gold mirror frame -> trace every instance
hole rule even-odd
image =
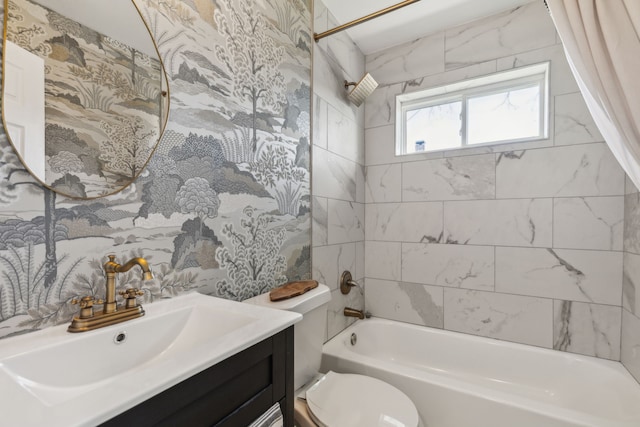
[[[63,196],[79,200],[91,200],[116,194],[128,187],[137,179],[147,166],[159,144],[168,123],[170,107],[169,79],[156,42],[150,29],[140,10],[134,0],[129,0],[136,12],[149,37],[156,55],[160,70],[160,91],[158,116],[159,124],[157,137],[151,137],[148,141],[149,152],[148,157],[135,173],[126,180],[115,181],[111,186],[105,185],[105,191],[95,195],[72,194],[55,187],[54,184],[46,182],[34,173],[18,150],[7,129],[5,101],[6,100],[5,91],[6,76],[7,34],[10,9],[9,5],[10,1],[21,1],[19,0],[4,0],[4,7],[2,69],[2,122],[8,139],[27,172],[39,183],[45,187]]]

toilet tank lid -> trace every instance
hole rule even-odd
[[[307,313],[316,308],[331,301],[331,293],[328,287],[320,283],[317,287],[301,295],[291,298],[274,302],[270,300],[268,292],[245,300],[243,302],[267,307],[290,311],[302,314]]]

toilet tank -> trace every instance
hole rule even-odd
[[[262,294],[242,302],[296,312],[303,315],[303,319],[294,325],[294,386],[296,390],[313,378],[320,368],[322,353],[322,346],[326,335],[328,303],[331,299],[331,293],[328,287],[323,284],[299,296],[275,302],[270,301],[268,293]]]

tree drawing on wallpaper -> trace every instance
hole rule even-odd
[[[0,154],[0,204],[11,204],[19,195],[21,188],[31,188],[44,193],[44,223],[21,222],[19,227],[4,223],[0,224],[2,235],[3,250],[0,254],[0,320],[5,320],[18,314],[28,314],[32,316],[43,309],[48,313],[44,316],[35,315],[39,319],[46,321],[66,316],[67,304],[61,305],[52,303],[60,300],[64,289],[68,286],[71,275],[82,259],[71,261],[62,275],[58,275],[58,267],[68,262],[68,256],[64,255],[58,258],[56,251],[56,239],[66,238],[65,227],[57,224],[55,213],[56,194],[40,185],[31,178],[29,172],[23,167],[13,149],[6,140],[6,135],[2,135],[0,142],[1,149]],[[45,244],[45,259],[39,263],[35,263],[34,246],[41,243]],[[38,327],[37,323],[31,326]]]
[[[236,163],[248,163],[254,160],[253,149],[253,143],[251,139],[250,130],[247,128],[240,128],[238,129],[234,129],[229,133],[223,133],[222,136],[221,147],[223,151],[225,158],[230,161]]]
[[[269,145],[261,153],[260,157],[257,161],[250,164],[250,170],[258,182],[271,189],[275,193],[274,197],[278,204],[278,208],[281,213],[297,216],[299,211],[300,201],[302,194],[302,184],[305,180],[306,176],[305,170],[296,166],[285,147],[281,146],[276,147]]]
[[[112,68],[104,64],[96,66],[87,65],[83,67],[69,65],[69,70],[75,78],[77,85],[76,89],[82,98],[82,104],[84,108],[91,109],[98,109],[105,112],[109,112],[114,100],[114,98],[109,91],[113,91],[113,95],[120,99],[132,99],[136,96],[136,92],[133,86],[133,81],[135,81],[135,74],[132,75],[132,80],[130,81],[119,71]],[[135,67],[132,67],[134,73]]]
[[[211,188],[209,183],[205,178],[198,177],[188,179],[178,191],[175,200],[176,204],[179,206],[182,213],[195,213],[199,219],[199,230],[196,241],[202,234],[202,227],[203,223],[206,218],[213,218],[217,216],[220,201],[215,191]]]
[[[23,170],[26,174],[27,172],[22,165],[14,149],[8,142],[6,138],[6,134],[0,136],[0,147],[2,147],[0,153],[0,175],[3,179],[0,179],[0,205],[10,204],[18,198],[18,192],[16,186],[10,179],[11,175],[17,170]]]
[[[57,278],[58,272],[58,259],[56,253],[56,234],[58,230],[55,213],[56,193],[43,187],[32,178],[30,172],[25,169],[15,152],[12,146],[8,142],[6,134],[0,135],[0,147],[2,147],[0,154],[0,173],[2,177],[0,180],[0,204],[8,204],[15,200],[19,194],[19,188],[26,186],[38,191],[42,191],[44,196],[44,221],[43,228],[45,248],[45,259],[43,285],[47,288],[53,285]],[[16,176],[21,177],[25,177],[25,180],[19,180]],[[20,237],[23,241],[25,237]]]
[[[177,71],[176,60],[180,53],[184,52],[186,44],[180,40],[186,32],[182,29],[192,27],[196,19],[190,8],[180,0],[143,0],[144,7],[140,9],[157,45],[158,49],[162,54],[166,71],[169,75],[173,75]],[[166,18],[172,25],[167,25],[160,21],[162,17]]]
[[[157,9],[175,23],[179,23],[186,27],[190,26],[194,23],[195,19],[189,7],[181,0],[145,0],[146,10]]]
[[[47,56],[52,53],[52,48],[47,42],[40,42],[34,44],[33,39],[38,36],[45,35],[44,27],[34,24],[29,27],[22,26],[18,26],[16,33],[11,33],[7,32],[7,39],[12,42],[20,46],[27,47],[30,52],[43,56]],[[24,16],[20,13],[21,9],[13,2],[8,2],[8,9],[7,11],[12,20],[16,22],[24,22]]]
[[[284,274],[286,267],[286,259],[280,252],[286,233],[284,227],[268,228],[274,218],[263,213],[257,214],[253,207],[248,206],[243,209],[244,218],[241,219],[241,230],[236,230],[233,224],[225,224],[221,233],[229,240],[232,246],[231,250],[226,246],[218,249],[215,256],[222,269],[226,269],[228,278],[217,283],[219,294],[226,298],[240,301],[265,292],[287,280]]]
[[[75,154],[68,151],[61,151],[56,155],[52,156],[48,161],[49,167],[51,171],[62,174],[65,181],[65,185],[68,185],[68,174],[72,172],[79,172],[84,169],[84,165],[80,158]]]
[[[102,49],[103,35],[91,30],[87,27],[71,19],[52,10],[48,9],[46,11],[46,18],[49,26],[61,34],[65,34],[74,38],[80,38],[85,40],[89,44],[93,44]]]
[[[215,49],[217,58],[225,65],[232,77],[233,95],[241,99],[245,99],[251,102],[252,108],[252,147],[254,154],[257,150],[257,121],[258,107],[273,113],[280,112],[281,104],[286,101],[285,94],[285,80],[279,68],[284,56],[284,48],[276,45],[275,41],[268,33],[267,20],[257,9],[255,4],[247,0],[219,0],[221,8],[215,10],[214,19],[218,26],[218,30],[225,38],[225,45],[216,45]]]
[[[85,258],[79,258],[71,262],[69,266],[60,277],[56,278],[49,286],[44,286],[47,279],[47,271],[46,260],[39,263],[35,263],[34,244],[29,244],[21,249],[9,246],[7,252],[0,254],[0,265],[2,269],[2,286],[0,286],[0,321],[21,314],[27,314],[41,322],[45,323],[60,316],[68,318],[71,309],[65,302],[73,297],[65,294],[65,289],[71,282],[72,273]],[[63,264],[68,258],[67,254],[56,260],[58,264]],[[60,304],[61,299],[65,303]]]
[[[278,26],[279,29],[288,36],[291,41],[297,44],[299,40],[299,36],[302,31],[304,26],[302,20],[305,13],[305,5],[299,0],[292,0],[284,3],[276,1],[266,0],[276,13]]]
[[[152,136],[156,134],[155,130],[147,130],[145,123],[138,115],[131,117],[117,117],[115,123],[109,123],[102,121],[100,126],[108,138],[100,143],[100,148],[101,154],[99,159],[106,163],[105,170],[115,174],[130,178],[135,178],[144,167],[151,154],[153,148],[149,146],[149,142]]]

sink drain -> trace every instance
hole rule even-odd
[[[127,339],[127,335],[126,331],[121,331],[115,335],[113,340],[115,344],[120,344],[124,343]]]
[[[350,337],[350,341],[351,345],[355,345],[357,342],[357,335],[354,333],[352,333]]]

